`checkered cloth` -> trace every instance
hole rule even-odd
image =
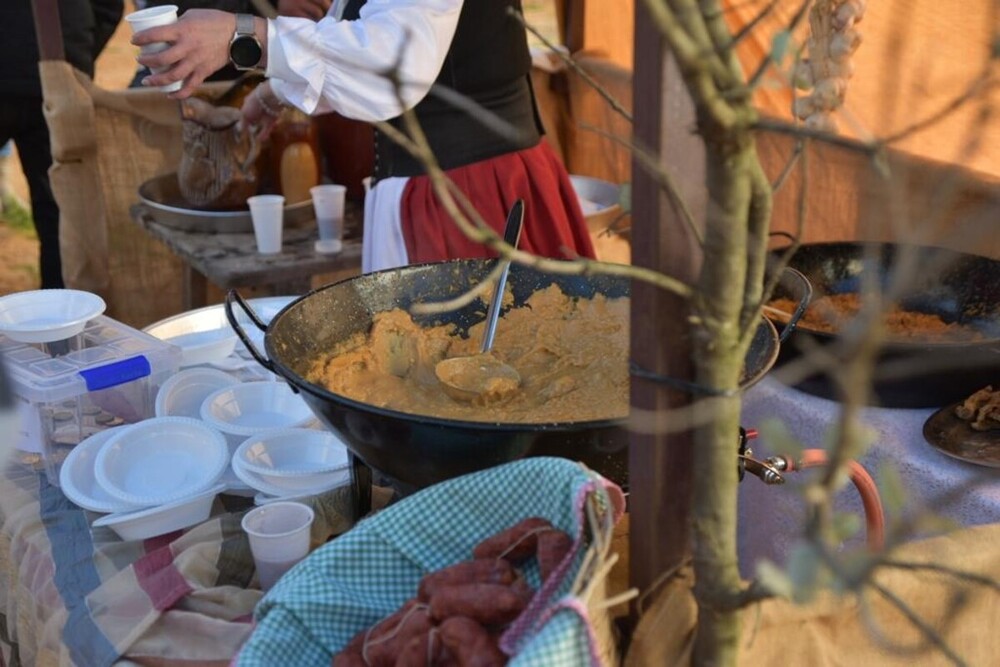
[[[234,662],[238,667],[270,667],[277,664],[324,665],[357,633],[393,612],[415,595],[420,578],[429,572],[471,558],[475,544],[529,516],[541,516],[576,538],[576,549],[567,557],[561,574],[557,571],[503,638],[502,647],[514,656],[509,664],[519,667],[573,667],[598,663],[586,610],[569,592],[583,553],[584,501],[588,494],[605,488],[616,521],[624,507],[620,489],[576,463],[560,458],[530,458],[444,482],[408,497],[356,525],[352,530],[317,550],[286,574],[255,609],[256,627]],[[525,576],[535,587],[540,582],[536,566],[525,567]]]

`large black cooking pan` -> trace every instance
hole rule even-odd
[[[863,242],[802,244],[791,260],[790,266],[804,274],[813,287],[814,296],[858,291],[864,275],[874,276],[879,286],[888,288],[892,275],[905,253],[914,253],[917,270],[915,278],[907,283],[898,302],[906,310],[937,315],[947,322],[956,322],[980,331],[984,340],[973,342],[918,342],[897,339],[887,341],[876,359],[872,404],[893,408],[921,408],[942,406],[961,399],[987,384],[1000,382],[1000,261],[984,257],[933,247]],[[794,332],[781,347],[777,369],[800,357],[814,343],[826,346],[826,350],[838,354],[839,335],[813,329],[799,322]],[[817,373],[806,378],[795,386],[811,394],[836,400],[841,398],[827,374]]]
[[[369,331],[374,313],[397,308],[407,309],[415,302],[439,301],[458,296],[487,275],[496,260],[455,260],[366,274],[317,289],[286,306],[265,328],[264,355],[257,352],[234,318],[233,307],[238,302],[254,320],[254,315],[235,291],[228,294],[226,308],[231,323],[259,362],[295,386],[318,417],[344,440],[351,452],[404,493],[453,477],[528,456],[561,456],[581,461],[619,484],[627,485],[627,440],[623,419],[554,423],[490,423],[445,419],[409,414],[367,404],[333,393],[303,379],[314,359],[355,333]],[[514,264],[507,280],[517,307],[535,291],[555,283],[570,296],[591,297],[596,294],[617,297],[629,295],[629,280],[611,276],[557,276]],[[777,330],[766,318],[762,318],[746,358],[742,383],[747,386],[762,377],[778,356]],[[416,319],[426,325],[453,323],[464,331],[484,318],[485,308],[479,300],[457,311]]]

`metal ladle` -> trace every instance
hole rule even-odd
[[[490,300],[480,354],[443,359],[435,365],[435,373],[447,393],[456,400],[490,403],[503,400],[518,390],[522,381],[518,371],[495,357],[491,352],[511,261],[505,259]],[[524,208],[524,201],[518,198],[508,214],[504,234],[504,242],[511,247],[517,247],[522,227]]]

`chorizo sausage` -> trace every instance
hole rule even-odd
[[[501,667],[507,663],[507,658],[498,647],[496,639],[490,635],[488,631],[473,619],[466,617],[456,616],[448,619],[439,626],[440,635],[443,643],[454,656],[459,667]]]
[[[428,574],[421,579],[418,590],[418,599],[425,602],[429,600],[434,591],[445,586],[476,583],[509,584],[515,580],[517,573],[507,560],[491,558],[464,561]]]
[[[362,655],[369,667],[393,666],[399,654],[412,637],[428,632],[433,625],[429,616],[427,606],[411,600],[393,614],[377,624],[367,633],[362,646]]]
[[[552,528],[552,524],[546,519],[539,517],[529,517],[477,544],[473,551],[474,558],[503,558],[515,564],[521,563],[535,554],[537,546],[537,534],[541,531]]]
[[[514,620],[526,607],[530,599],[511,586],[495,584],[466,584],[439,588],[431,597],[429,603],[431,617],[436,621],[440,622],[452,616],[466,616],[486,626],[507,624]]]
[[[541,581],[544,583],[560,564],[573,547],[573,538],[567,533],[561,530],[553,530],[537,534],[537,559]]]
[[[363,657],[362,650],[365,638],[368,632],[367,628],[355,634],[352,638],[334,657],[332,663],[332,667],[367,667]]]

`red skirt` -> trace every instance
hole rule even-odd
[[[518,249],[540,256],[559,259],[594,258],[595,254],[578,198],[563,165],[548,143],[543,140],[536,147],[447,171],[449,176],[486,221],[502,236],[508,212],[518,198],[525,200],[525,215]],[[496,257],[494,250],[467,238],[438,200],[428,176],[419,176],[408,179],[400,205],[402,231],[409,262],[414,264],[452,259]]]

